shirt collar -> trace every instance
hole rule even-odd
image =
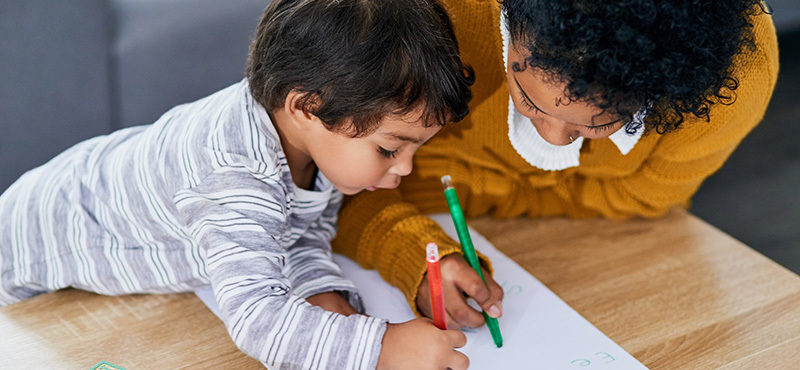
[[[516,108],[511,97],[509,95],[508,120],[509,129],[508,134],[510,142],[519,155],[530,164],[541,169],[551,171],[561,170],[579,165],[580,150],[584,141],[584,137],[580,137],[568,145],[553,145],[543,139],[529,119],[521,114]],[[623,155],[628,154],[639,140],[644,132],[643,124],[632,134],[628,134],[624,127],[608,137],[613,142]],[[509,48],[511,41],[507,26],[507,19],[501,11],[501,20],[500,25],[503,43],[503,65],[507,66]],[[641,110],[634,115],[633,120],[643,120],[646,114],[645,110]]]

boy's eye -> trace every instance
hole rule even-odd
[[[396,155],[398,151],[399,150],[395,150],[391,151],[386,149],[382,147],[378,147],[378,151],[383,157],[388,158],[395,158]]]

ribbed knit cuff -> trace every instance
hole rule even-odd
[[[461,253],[460,245],[445,233],[439,225],[429,217],[420,214],[417,208],[410,204],[399,201],[398,194],[383,193],[381,197],[376,194],[359,195],[349,200],[340,214],[338,236],[333,242],[335,251],[345,254],[365,268],[377,270],[384,280],[396,287],[404,294],[412,311],[419,316],[416,300],[421,283],[426,273],[425,248],[430,241],[438,244],[441,258],[450,254]],[[478,253],[479,258],[484,268],[491,272],[491,264],[486,257]]]
[[[380,259],[383,266],[379,266],[379,270],[391,271],[391,275],[384,277],[391,285],[395,286],[403,292],[411,309],[417,316],[421,315],[417,307],[416,300],[420,286],[427,270],[426,261],[426,245],[431,242],[436,243],[441,257],[455,253],[460,253],[460,248],[456,242],[445,233],[437,223],[426,216],[419,216],[407,219],[397,225],[391,233],[387,242],[391,247],[386,249],[394,252],[391,258]]]
[[[384,272],[383,277],[388,283],[396,287],[404,294],[411,309],[417,316],[421,316],[416,303],[418,293],[427,269],[425,260],[427,243],[433,242],[438,245],[441,259],[453,253],[462,254],[461,246],[441,229],[438,224],[427,216],[420,216],[405,219],[396,225],[387,236],[384,251],[389,252],[384,256],[378,257],[379,263],[377,267],[379,271]],[[478,253],[481,264],[492,275],[491,263],[487,257]]]

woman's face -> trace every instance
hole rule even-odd
[[[513,46],[509,51],[507,74],[509,92],[518,111],[530,120],[542,138],[553,145],[565,145],[581,136],[590,139],[606,138],[624,126],[624,122],[617,117],[608,113],[603,113],[601,109],[583,102],[571,102],[564,94],[565,84],[546,81],[545,76],[540,70],[528,68],[516,73],[512,67],[516,63],[524,67],[524,54],[519,53]]]

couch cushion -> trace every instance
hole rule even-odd
[[[125,127],[151,123],[173,106],[198,99],[243,79],[250,39],[269,0],[244,0],[230,1],[208,0],[113,0],[112,5],[117,25],[112,52],[112,79],[114,83],[115,110],[119,127]]]
[[[106,133],[111,129],[108,89],[108,49],[110,42],[110,10],[105,0],[63,1],[41,0],[17,1],[3,1],[0,10],[0,94],[0,190],[2,192],[24,172],[43,163],[75,143],[87,138]]]

